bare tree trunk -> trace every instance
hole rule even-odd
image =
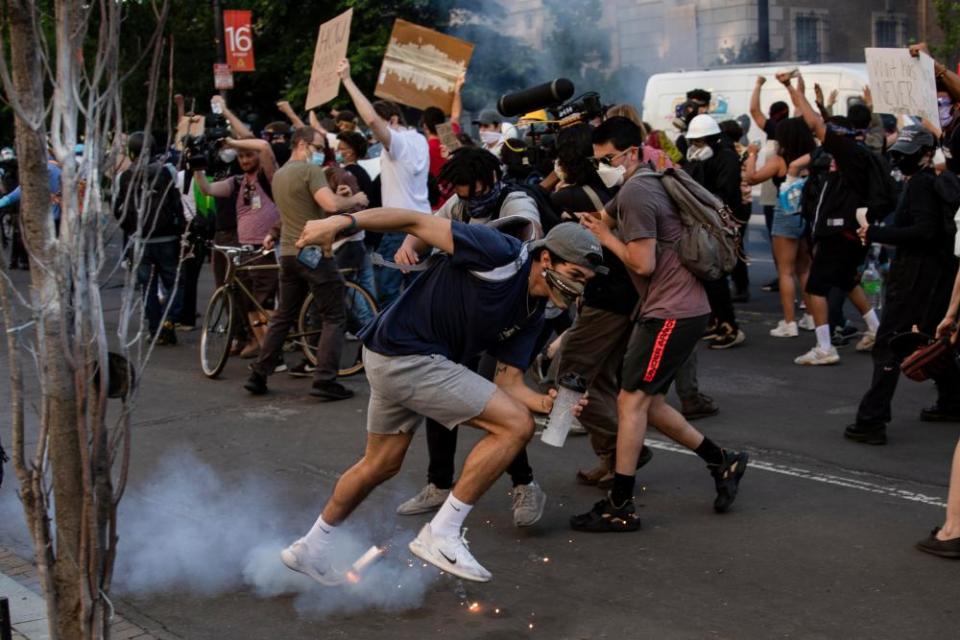
[[[51,568],[54,606],[48,612],[52,636],[63,639],[85,637],[80,613],[85,606],[81,575],[82,486],[73,363],[63,355],[68,353],[66,337],[70,330],[63,305],[69,294],[58,253],[46,164],[43,80],[44,74],[39,47],[37,13],[33,3],[13,0],[6,7],[10,34],[12,80],[22,111],[16,118],[16,147],[19,160],[22,196],[20,209],[24,243],[32,257],[31,282],[32,306],[38,313],[38,344],[43,383],[42,419],[49,435],[48,455],[52,477],[55,519],[57,523],[55,561]]]

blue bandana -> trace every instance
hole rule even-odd
[[[479,196],[475,196],[464,199],[467,211],[470,218],[483,218],[490,217],[492,212],[490,210],[499,200],[502,189],[502,183],[498,181],[491,187],[487,193]]]

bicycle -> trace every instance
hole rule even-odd
[[[261,256],[269,254],[248,246],[225,246],[210,244],[213,250],[225,254],[227,267],[224,285],[218,288],[211,297],[203,317],[200,350],[201,367],[206,378],[215,378],[222,372],[229,358],[231,343],[235,336],[237,318],[243,318],[238,306],[238,299],[249,301],[260,314],[267,314],[239,277],[241,273],[262,270],[279,271],[279,264],[249,264]],[[357,283],[344,279],[346,316],[344,345],[338,376],[356,375],[363,369],[362,345],[356,336],[362,326],[377,314],[378,308],[373,295]],[[312,324],[314,298],[311,292],[305,299],[299,314],[297,332],[288,334],[287,341],[300,349],[311,364],[317,364],[315,337],[319,337],[321,330]],[[349,274],[352,270],[342,270],[340,274]]]

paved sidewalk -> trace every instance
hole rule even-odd
[[[11,613],[15,640],[48,640],[49,636],[45,601],[41,594],[40,580],[35,565],[30,561],[0,546],[0,597],[8,597]],[[111,640],[163,640],[117,615],[111,627]]]

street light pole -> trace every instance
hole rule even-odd
[[[212,6],[214,18],[214,40],[216,48],[216,62],[220,64],[225,64],[225,44],[223,41],[223,18],[219,0],[212,0]],[[218,92],[225,100],[227,96],[227,91],[222,89]]]

